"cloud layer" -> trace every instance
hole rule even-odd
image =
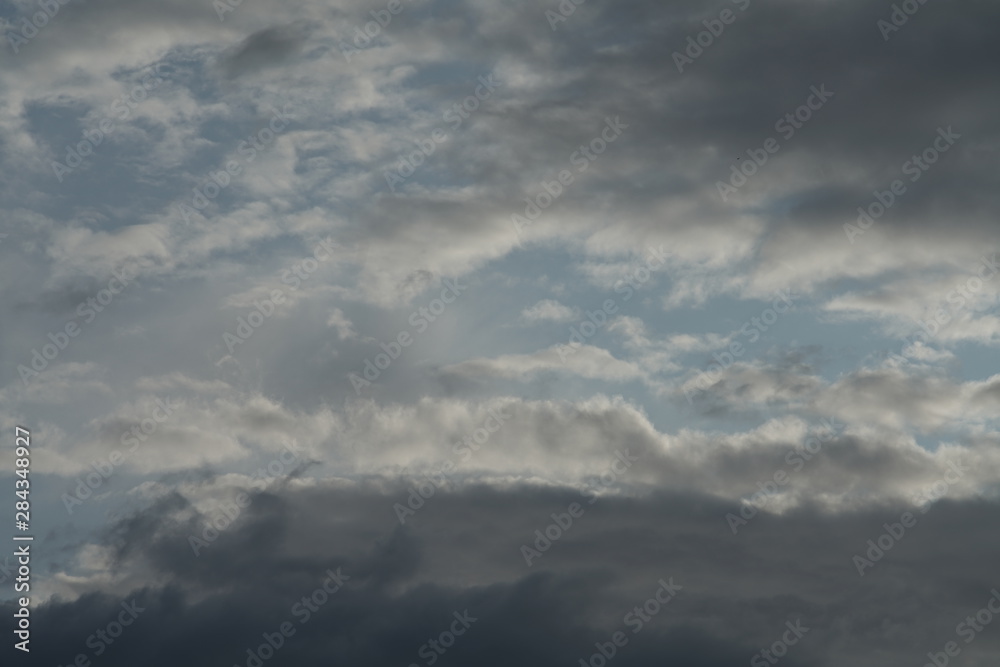
[[[997,6],[972,0],[941,4],[738,0],[709,3],[360,0],[286,5],[175,0],[147,5],[108,0],[46,5],[18,0],[0,11],[1,285],[8,308],[0,325],[0,424],[32,431],[31,661],[70,665],[80,653],[96,664],[356,664],[695,665],[920,666],[954,640],[967,666],[995,665],[1000,649],[987,619],[998,545],[987,528],[998,504],[997,221]],[[5,593],[5,615],[21,606]],[[0,579],[14,579],[9,556]]]

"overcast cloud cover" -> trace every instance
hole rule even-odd
[[[579,666],[994,667],[1000,657],[1000,394],[998,289],[1000,4],[986,0],[720,0],[350,0],[274,2],[259,0],[12,0],[0,7],[0,291],[0,412],[5,535],[15,536],[15,426],[31,430],[31,592],[15,592],[17,541],[0,551],[0,607],[10,630],[22,596],[30,596],[30,654],[6,630],[3,665]]]

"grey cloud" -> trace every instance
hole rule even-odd
[[[308,26],[304,24],[277,26],[259,31],[249,36],[223,56],[221,64],[229,78],[233,78],[260,70],[266,67],[280,67],[287,64],[303,47],[308,35]]]

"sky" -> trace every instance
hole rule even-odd
[[[574,666],[993,667],[1000,656],[997,512],[1000,507],[1000,316],[998,287],[1000,5],[984,0],[711,0],[343,0],[266,3],[261,0],[11,0],[0,7],[0,414],[4,534],[0,565],[5,665],[171,665]]]

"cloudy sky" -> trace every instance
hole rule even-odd
[[[241,0],[12,0],[0,7],[0,291],[0,420],[4,435],[4,535],[15,536],[15,428],[30,430],[30,592],[15,592],[16,542],[0,551],[0,605],[9,620],[30,595],[30,654],[4,644],[11,665],[328,665],[724,666],[995,667],[999,656],[1000,385],[998,287],[1000,5],[984,0],[877,2],[857,0],[541,0]]]

